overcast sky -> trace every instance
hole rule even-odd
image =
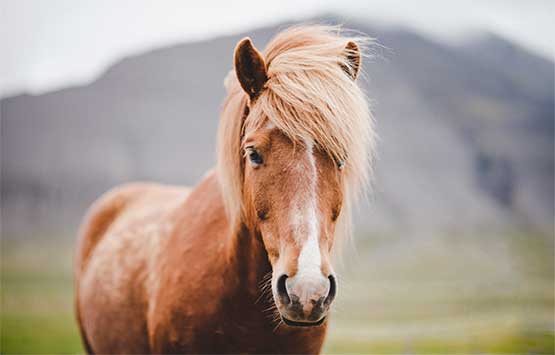
[[[40,93],[73,85],[81,85],[95,79],[110,65],[122,57],[179,42],[233,33],[286,20],[297,20],[325,13],[335,13],[364,19],[377,24],[403,25],[438,39],[450,41],[461,39],[467,34],[480,30],[487,30],[512,40],[545,57],[553,58],[555,37],[555,1],[528,0],[516,1],[491,0],[473,1],[420,0],[416,1],[386,0],[302,0],[190,1],[158,1],[134,0],[123,1],[93,0],[87,1],[65,0],[0,0],[0,97],[26,92]]]

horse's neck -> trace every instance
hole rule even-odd
[[[259,297],[263,286],[263,281],[271,272],[271,266],[268,259],[266,251],[262,242],[261,237],[254,232],[249,230],[244,224],[240,224],[231,235],[228,252],[228,258],[232,272],[236,273],[237,280],[239,280],[239,289],[243,292],[247,292],[249,297]]]
[[[241,292],[244,296],[255,297],[259,296],[260,283],[264,276],[271,272],[271,267],[261,238],[257,233],[250,230],[239,219],[235,228],[230,228],[229,221],[226,215],[223,198],[216,171],[211,171],[197,186],[189,196],[187,206],[183,211],[188,217],[183,219],[187,225],[193,220],[197,221],[194,233],[201,235],[211,234],[212,248],[218,248],[221,244],[224,248],[222,258],[218,262],[219,266],[224,266],[226,280],[238,283],[236,287],[231,288],[231,292]],[[191,230],[190,226],[179,228],[179,230]],[[222,272],[219,267],[215,272]]]

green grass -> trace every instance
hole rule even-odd
[[[83,352],[73,312],[71,264],[72,258],[70,248],[64,245],[57,247],[53,245],[8,244],[2,243],[1,278],[0,350],[1,354],[66,353],[79,353]]]
[[[2,340],[1,345],[2,353],[8,354],[13,353],[27,354],[38,353],[51,353],[55,354],[70,353],[82,353],[82,348],[75,324],[73,314],[69,313],[61,314],[47,313],[49,314],[33,314],[30,312],[20,312],[19,314],[9,315],[2,315],[1,319],[2,325]]]
[[[421,239],[405,239],[392,236],[367,239],[358,238],[356,261],[345,265],[339,288],[340,292],[325,348],[326,353],[424,354],[467,353],[513,354],[520,353],[555,354],[553,240],[544,236],[515,234],[503,236],[456,236]]]
[[[406,240],[395,237],[358,238],[359,242],[355,250],[345,250],[349,263],[341,268],[338,299],[334,307],[324,353],[422,354],[471,353],[512,354],[517,353],[555,354],[553,244],[553,240],[541,236],[516,234],[505,236],[456,237]],[[72,261],[71,250],[67,243],[53,243],[46,245],[2,242],[1,273],[0,354],[61,353],[83,353],[73,313]]]

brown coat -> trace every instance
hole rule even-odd
[[[94,205],[84,224],[78,247],[76,282],[76,306],[83,339],[89,353],[319,353],[326,330],[326,322],[322,326],[309,328],[278,327],[266,310],[271,307],[271,300],[261,296],[259,285],[266,273],[271,272],[271,267],[259,235],[250,235],[244,227],[231,234],[215,174],[211,172],[190,194],[187,189],[147,184],[126,185],[109,192]]]

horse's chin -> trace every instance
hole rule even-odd
[[[322,325],[326,319],[326,316],[322,317],[321,319],[315,322],[305,322],[293,321],[286,318],[282,316],[281,318],[284,323],[289,326],[296,327],[314,327]]]

